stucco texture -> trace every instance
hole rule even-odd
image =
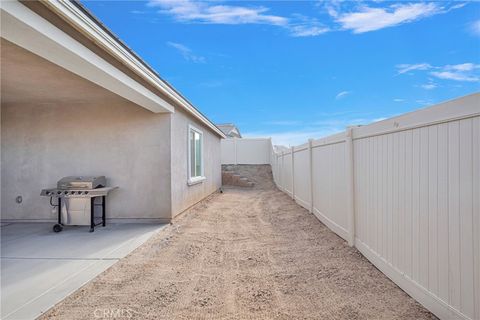
[[[160,222],[171,219],[170,194],[170,114],[154,114],[54,64],[7,41],[2,40],[1,53],[1,213],[2,219],[27,220],[51,220],[55,218],[47,198],[40,197],[40,189],[54,187],[61,177],[71,175],[106,175],[110,186],[119,186],[107,199],[107,218],[155,219]],[[16,196],[22,196],[22,203],[15,202]]]
[[[167,222],[174,216],[216,190],[221,186],[220,137],[180,108],[176,108],[175,113],[153,113],[50,62],[7,41],[1,41],[1,218],[5,220],[54,220],[56,215],[46,198],[40,197],[41,188],[56,187],[56,182],[65,175],[106,175],[108,186],[119,186],[107,199],[107,219],[137,220]],[[187,186],[188,141],[187,136],[189,123],[202,130],[204,134],[204,167],[206,180],[194,186]],[[15,200],[18,195],[24,200],[18,204]]]
[[[1,131],[2,147],[2,219],[50,219],[55,218],[47,199],[39,196],[40,190],[47,187],[54,187],[61,177],[71,175],[107,175],[109,185],[120,187],[108,196],[107,218],[170,218],[170,159],[169,155],[170,145],[169,135],[170,123],[168,114],[155,114],[126,102],[122,104],[88,105],[2,105]],[[21,204],[16,203],[15,199],[19,194],[24,198]]]
[[[221,172],[220,149],[220,137],[209,129],[202,125],[192,117],[181,110],[177,109],[175,113],[171,115],[172,119],[172,133],[171,137],[172,141],[172,169],[171,173],[172,183],[172,213],[173,217],[217,190],[221,187]],[[203,155],[205,180],[200,183],[193,185],[188,185],[188,136],[189,124],[201,130],[203,134],[203,143],[204,151]]]

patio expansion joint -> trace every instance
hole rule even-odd
[[[140,246],[154,235],[161,231],[165,226],[165,224],[152,230],[144,231],[137,235],[129,238],[128,240],[116,245],[108,251],[104,252],[98,257],[57,257],[53,256],[35,257],[27,257],[23,255],[16,256],[6,255],[0,257],[0,261],[40,261],[87,262],[82,268],[78,269],[67,277],[36,296],[26,300],[16,308],[12,310],[7,314],[1,315],[3,320],[14,319],[25,310],[42,301],[43,307],[34,317],[38,317],[45,312],[84,285],[125,257]],[[54,295],[57,290],[62,290],[66,292],[60,299],[48,297]],[[70,288],[67,284],[72,281],[76,281],[80,284]],[[92,276],[84,276],[87,274],[95,274]],[[44,302],[47,300],[52,300],[47,303]]]
[[[44,292],[38,296],[33,298],[26,302],[25,303],[14,310],[13,310],[8,314],[6,314],[4,318],[6,319],[28,305],[41,298],[54,290],[78,275],[98,263],[98,261],[95,261],[90,264],[82,268],[54,286]],[[90,281],[91,279],[87,281],[84,284]],[[72,292],[74,291],[73,289]]]

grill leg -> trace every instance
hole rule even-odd
[[[57,209],[58,215],[58,223],[60,226],[62,222],[61,221],[61,199],[62,198],[58,197],[58,205]]]
[[[102,196],[102,226],[105,227],[106,225],[106,197],[104,196]]]
[[[94,232],[95,223],[94,222],[94,203],[95,197],[91,197],[93,198],[90,198],[91,203],[90,218],[91,222],[90,225],[90,232]]]

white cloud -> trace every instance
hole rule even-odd
[[[204,1],[200,0],[148,0],[148,6],[158,8],[158,13],[170,15],[177,21],[185,23],[228,24],[234,25],[241,24],[265,24],[277,26],[289,31],[290,35],[294,37],[307,37],[318,36],[334,30],[351,30],[355,33],[363,33],[414,21],[434,15],[463,7],[466,3],[455,4],[447,8],[436,2],[403,3],[390,5],[385,7],[371,7],[364,5],[359,6],[357,10],[352,12],[342,12],[342,1],[332,0],[324,5],[324,11],[329,14],[340,27],[332,25],[328,26],[318,21],[318,19],[297,14],[292,14],[288,16],[269,14],[270,8],[265,6],[239,5],[231,5],[225,0]],[[480,22],[476,22],[474,29],[480,29]],[[144,13],[139,11],[132,11],[132,13]]]
[[[396,67],[398,70],[398,74],[403,74],[411,71],[418,70],[426,70],[431,68],[431,66],[429,64],[425,63],[421,63],[417,64],[401,64],[396,66]]]
[[[439,71],[433,71],[429,74],[438,78],[443,79],[458,81],[475,82],[480,80],[479,76],[475,72],[475,70],[480,68],[480,65],[475,64],[471,63],[462,63],[464,64],[451,65],[447,65],[439,68],[438,67]]]
[[[213,4],[205,2],[198,2],[190,0],[149,0],[149,6],[156,6],[161,8],[161,13],[169,14],[173,16],[176,20],[186,22],[193,22],[217,24],[268,24],[282,26],[287,25],[288,19],[280,16],[265,14],[269,9],[265,7],[251,7]]]
[[[339,92],[336,96],[335,99],[338,100],[350,94],[350,92],[348,91],[343,91]]]
[[[480,65],[472,63],[465,63],[453,65],[435,66],[425,63],[421,63],[417,64],[402,64],[395,66],[398,70],[398,74],[402,74],[414,71],[421,70],[423,71],[428,70],[430,75],[437,78],[447,80],[461,81],[472,82],[480,81],[480,77],[478,73],[477,69],[480,69]],[[438,86],[431,81],[429,83],[421,86],[422,88],[430,90]]]
[[[470,24],[469,29],[472,34],[480,37],[480,18],[479,20],[475,21]]]
[[[296,21],[291,21],[288,26],[288,30],[289,29],[292,36],[297,37],[306,37],[317,36],[330,31],[330,29],[321,23],[316,19],[308,17],[298,14],[294,14],[293,17]]]
[[[226,5],[216,3],[193,1],[195,0],[149,0],[149,6],[160,7],[160,13],[173,16],[177,21],[187,23],[231,24],[266,24],[281,27],[287,30],[292,37],[307,37],[318,36],[331,30],[322,24],[316,19],[297,14],[293,15],[289,18],[281,16],[267,14],[269,8],[261,6],[254,7]]]
[[[317,36],[325,33],[331,30],[327,27],[324,27],[312,25],[294,25],[289,27],[290,30],[292,35],[296,37],[304,37]]]
[[[206,59],[202,56],[200,56],[193,54],[192,50],[186,46],[182,44],[173,42],[167,42],[167,45],[174,48],[182,55],[185,60],[190,61],[196,63],[205,63]]]
[[[448,11],[455,9],[458,9],[463,7],[467,5],[467,3],[465,2],[463,3],[461,3],[454,5],[450,8],[449,9]]]
[[[475,82],[480,80],[480,78],[477,76],[472,75],[468,75],[462,72],[444,71],[435,71],[430,73],[432,75],[438,78],[443,79],[459,81]]]
[[[331,17],[336,18],[339,16],[339,12],[341,8],[341,4],[340,2],[335,0],[333,0],[325,2],[325,7],[326,11]]]
[[[420,86],[420,87],[426,90],[432,90],[436,88],[437,88],[437,84],[431,81],[425,84],[421,85]]]
[[[397,98],[392,100],[395,102],[403,102],[406,100]]]
[[[424,106],[428,106],[434,104],[434,101],[431,99],[419,99],[415,101],[415,102]]]
[[[444,11],[442,7],[439,7],[437,3],[431,2],[423,2],[419,3],[396,4],[385,8],[362,6],[358,12],[353,12],[340,14],[334,10],[330,13],[341,26],[344,29],[353,31],[353,33],[362,33],[381,29],[398,25],[405,23],[414,21],[440,13]]]
[[[464,71],[471,71],[475,69],[480,68],[480,65],[478,65],[471,63],[465,63],[461,64],[453,65],[448,65],[444,66],[444,70]]]

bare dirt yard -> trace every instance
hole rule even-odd
[[[310,214],[273,186],[268,166],[242,167],[242,171],[257,183],[253,189],[227,188],[223,194],[217,193],[193,207],[138,249],[44,314],[43,319],[84,319],[107,318],[160,319],[435,319],[435,317],[394,284],[359,253]]]

